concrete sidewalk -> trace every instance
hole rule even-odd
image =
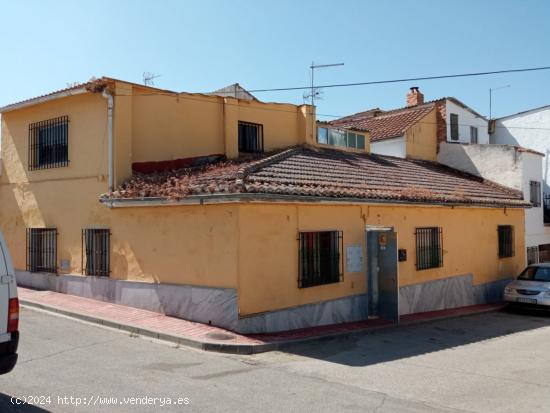
[[[251,354],[282,349],[286,346],[297,343],[371,331],[376,329],[398,327],[384,320],[369,320],[265,334],[244,335],[216,327],[172,317],[149,311],[51,291],[40,291],[18,287],[19,298],[22,305],[54,312],[86,321],[144,336],[151,337],[204,350],[238,354]],[[503,303],[480,305],[402,316],[400,325],[407,325],[492,311],[502,308]]]

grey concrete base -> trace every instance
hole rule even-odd
[[[478,285],[473,285],[473,278],[472,274],[466,274],[447,278],[430,282],[415,284],[406,286],[400,288],[399,297],[399,310],[401,315],[440,310],[480,304],[494,303],[502,300],[504,286],[512,279],[505,279]]]
[[[24,271],[16,271],[18,285],[25,286],[36,289],[53,291],[139,308],[185,319],[233,329],[238,320],[237,293],[235,289],[211,288],[186,285],[158,284],[120,280],[102,277],[71,275],[60,275],[41,273],[32,273]]]
[[[367,318],[367,294],[363,294],[327,301],[280,310],[274,311],[240,319],[237,332],[245,333],[255,333],[284,331],[323,325],[335,324],[363,320]]]
[[[72,275],[59,275],[21,271],[16,271],[18,285],[37,289],[54,291],[148,310],[188,320],[215,325],[234,331],[246,334],[284,331],[303,328],[363,320],[368,316],[367,294],[363,294],[259,314],[247,317],[239,317],[238,310],[237,291],[233,289],[215,288],[181,285],[144,283],[99,277]],[[501,280],[491,283],[473,286],[471,273],[431,282],[401,287],[399,293],[399,309],[401,315],[495,302],[501,300],[504,286],[509,280]]]
[[[239,318],[236,290],[182,285],[143,283],[99,277],[72,275],[61,275],[16,271],[18,285],[43,290],[49,290],[148,310],[197,322],[207,323],[241,333],[258,333],[284,331],[315,326],[362,320],[367,318],[366,295],[359,295],[260,314],[251,317]]]

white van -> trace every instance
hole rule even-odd
[[[5,240],[0,232],[0,374],[4,374],[10,372],[14,367],[18,359],[17,351],[19,336],[18,326],[19,316],[19,304],[17,296],[17,290],[13,266]]]

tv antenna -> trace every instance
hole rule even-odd
[[[492,118],[492,93],[493,91],[511,87],[511,85],[509,84],[507,85],[506,85],[494,88],[490,88],[489,91],[489,120],[493,119]]]
[[[330,67],[343,66],[345,63],[323,64],[316,65],[313,61],[310,67],[311,73],[311,88],[309,93],[304,93],[303,98],[304,100],[311,99],[312,113],[312,134],[315,141],[315,118],[313,115],[313,110],[315,107],[315,100],[321,99],[323,93],[319,89],[314,87],[314,74],[316,69],[326,68]]]
[[[162,75],[156,75],[150,72],[143,72],[143,84],[147,86],[154,86],[154,79],[159,77]]]

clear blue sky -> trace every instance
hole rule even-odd
[[[2,56],[0,67],[0,106],[65,87],[68,82],[79,82],[104,75],[140,83],[144,71],[160,74],[155,86],[178,91],[209,91],[237,81],[249,89],[308,85],[311,60],[317,63],[345,62],[345,67],[319,70],[315,77],[322,84],[352,82],[550,65],[550,1],[471,1],[355,1],[347,0],[207,1],[121,1],[24,1],[0,0]],[[494,92],[493,115],[500,116],[550,103],[550,71],[534,73],[416,82],[429,100],[447,95],[456,97],[483,114],[488,114],[488,88],[510,84],[510,88]],[[344,115],[374,107],[391,108],[403,106],[409,83],[324,90],[324,98],[318,102],[318,113]],[[257,93],[260,100],[302,103],[302,91],[278,93]]]

